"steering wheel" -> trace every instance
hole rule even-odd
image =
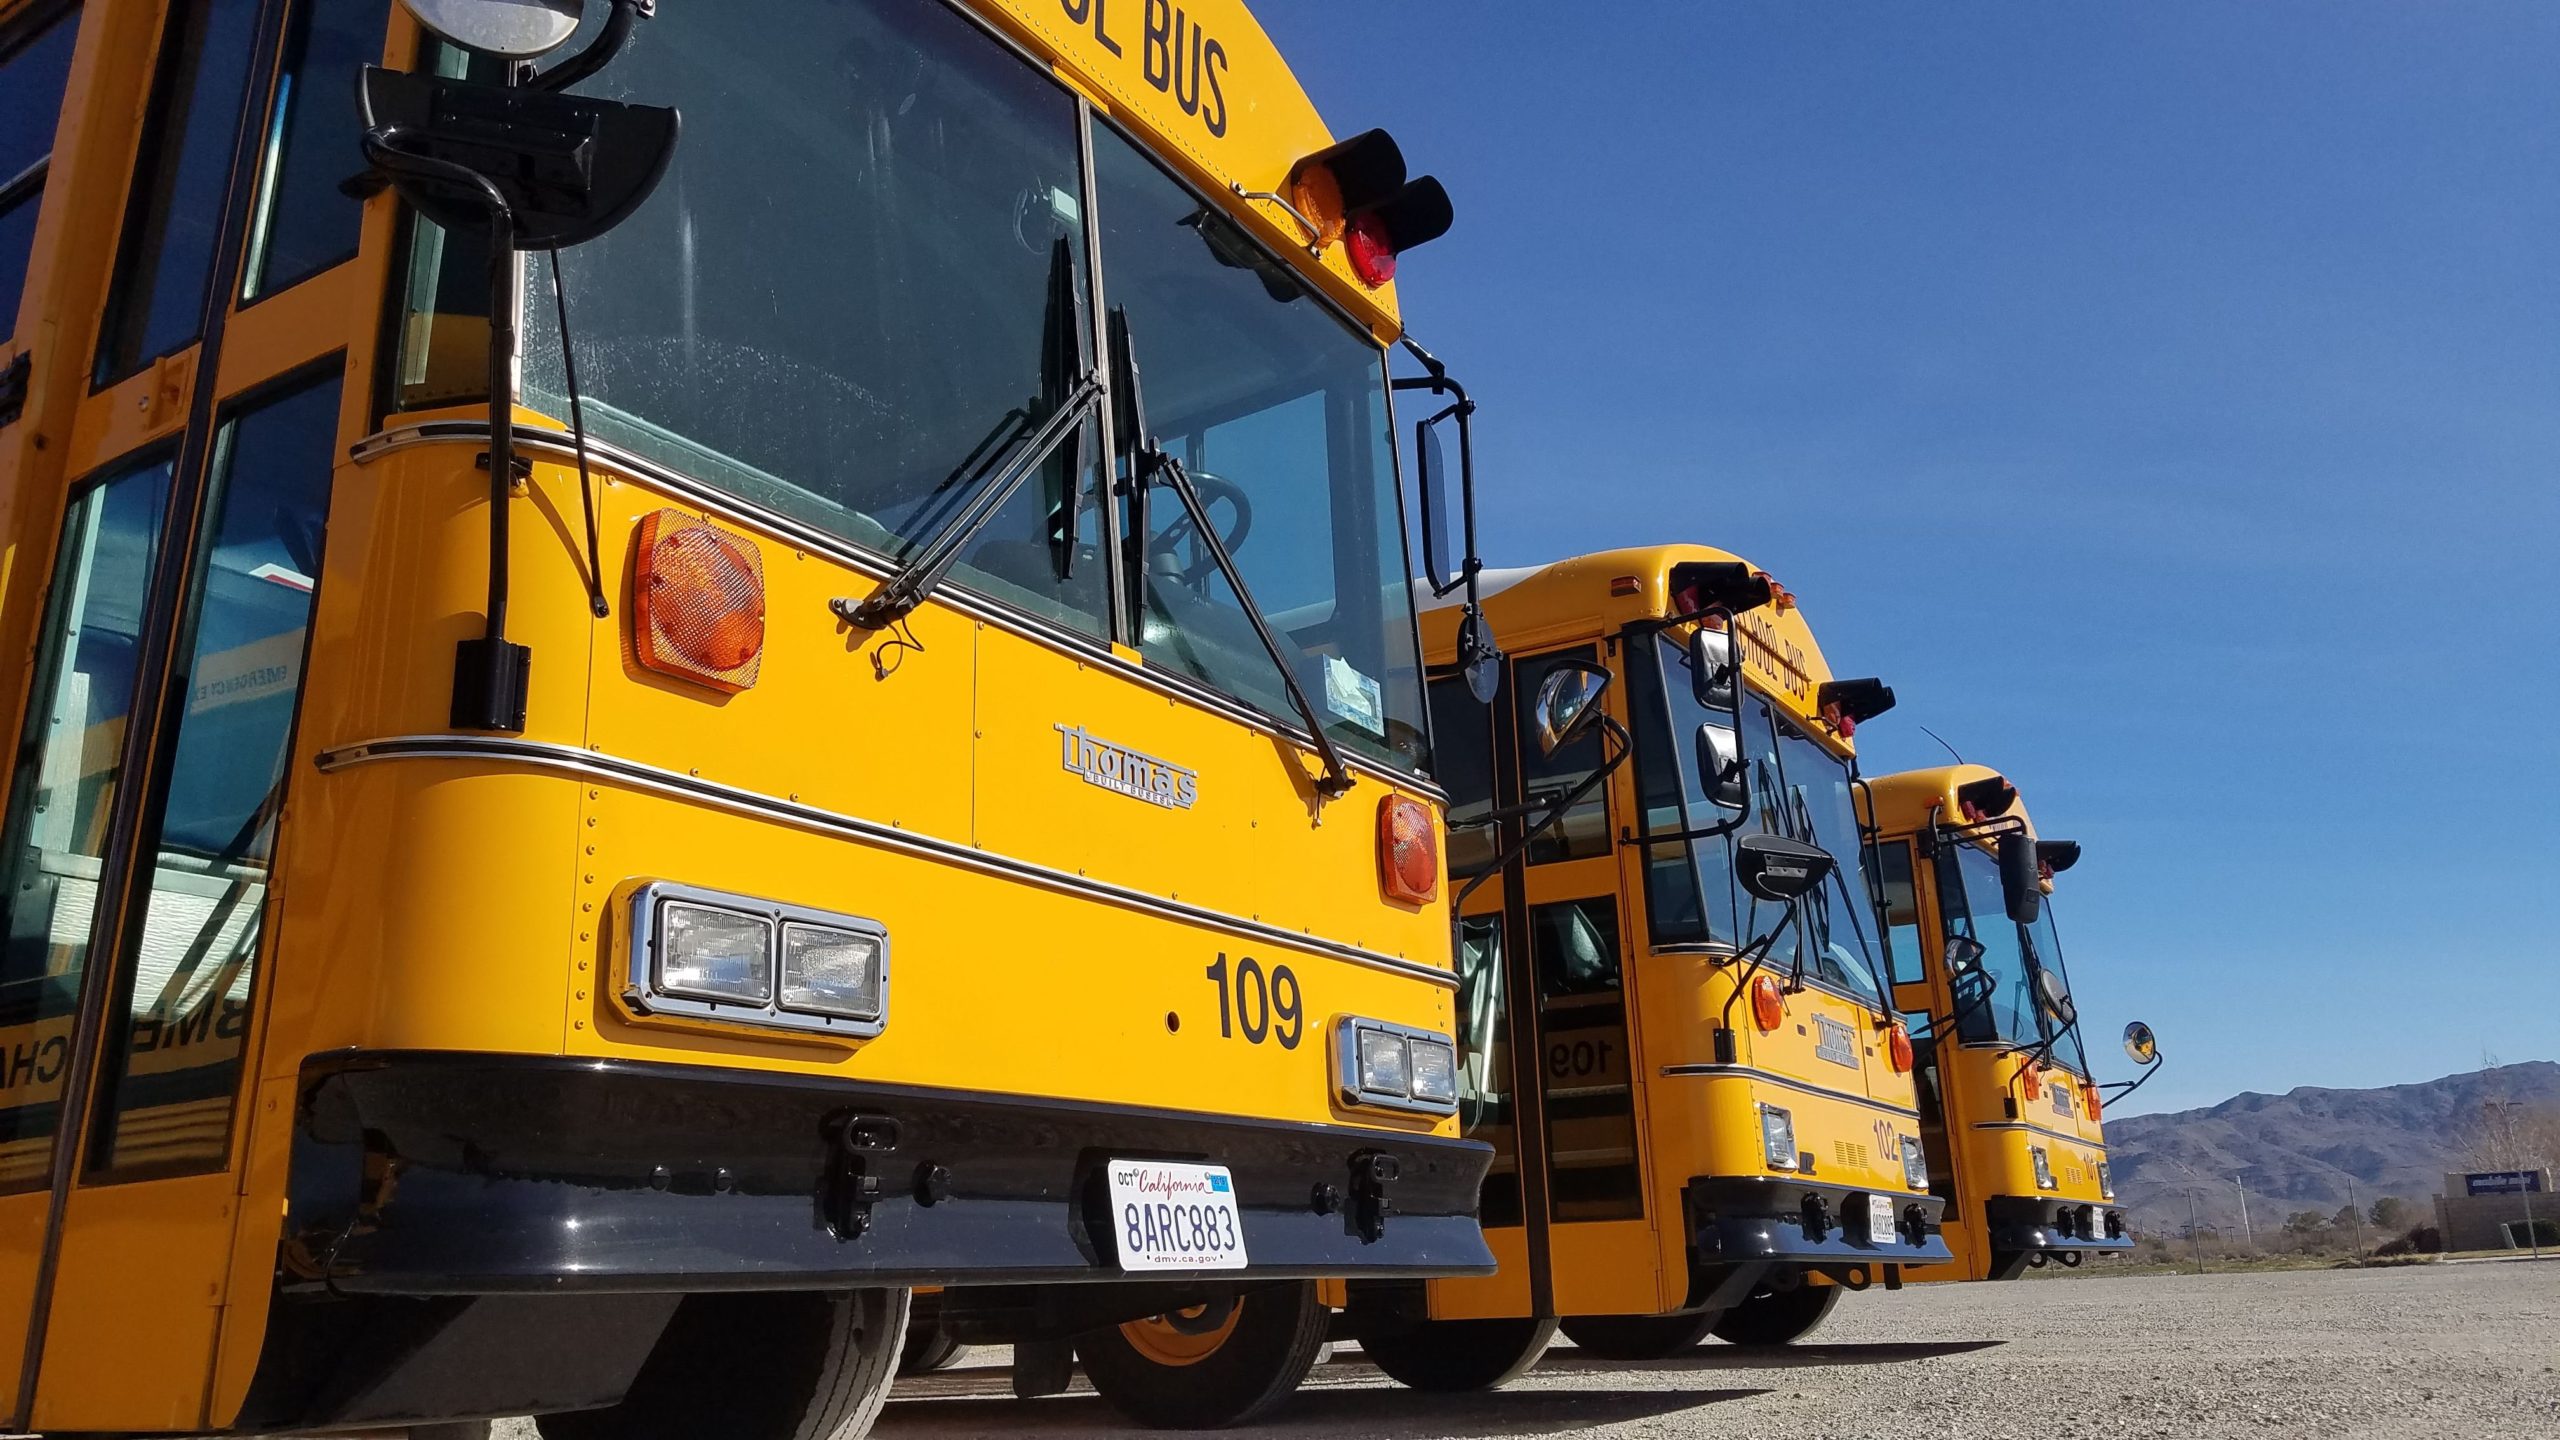
[[[1181,512],[1147,544],[1146,559],[1149,572],[1195,586],[1218,568],[1216,560],[1191,534],[1192,523],[1187,512]],[[1188,474],[1206,512],[1224,503],[1231,511],[1234,518],[1220,529],[1219,537],[1230,556],[1239,551],[1252,529],[1253,507],[1243,487],[1222,476],[1204,471],[1193,471]],[[1186,565],[1178,553],[1187,540],[1201,553]]]

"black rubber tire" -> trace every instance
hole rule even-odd
[[[1462,1393],[1500,1388],[1533,1367],[1552,1341],[1559,1323],[1552,1319],[1430,1321],[1406,1330],[1364,1337],[1360,1342],[1364,1355],[1390,1378],[1412,1389],[1437,1393]]]
[[[623,1402],[610,1408],[542,1416],[535,1421],[543,1440],[790,1440],[856,1440],[868,1432],[893,1381],[909,1311],[909,1291],[877,1289],[838,1293],[697,1294],[684,1298]]]
[[[1242,1424],[1263,1416],[1293,1395],[1323,1351],[1331,1314],[1318,1300],[1315,1282],[1296,1282],[1251,1292],[1241,1298],[1235,1326],[1218,1349],[1190,1365],[1167,1365],[1137,1350],[1117,1326],[1079,1337],[1075,1349],[1088,1379],[1102,1398],[1139,1424],[1158,1429],[1220,1429]]]
[[[938,1324],[910,1322],[897,1371],[899,1377],[921,1375],[948,1368],[965,1347],[963,1343],[944,1332]]]
[[[1805,1284],[1789,1290],[1761,1291],[1723,1314],[1712,1329],[1715,1336],[1745,1348],[1778,1348],[1812,1335],[1833,1310],[1843,1292],[1840,1286]]]
[[[1706,1340],[1723,1313],[1711,1310],[1688,1314],[1637,1316],[1580,1316],[1564,1318],[1558,1323],[1562,1334],[1578,1348],[1600,1359],[1623,1361],[1654,1361],[1682,1355]]]

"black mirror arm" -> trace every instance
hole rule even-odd
[[[1444,584],[1436,573],[1425,578],[1435,598],[1442,598],[1463,588],[1465,592],[1457,660],[1462,671],[1485,656],[1473,653],[1482,615],[1479,577],[1484,567],[1478,544],[1476,491],[1472,452],[1472,417],[1477,407],[1463,385],[1450,376],[1445,363],[1409,337],[1402,342],[1405,348],[1428,372],[1426,376],[1390,380],[1390,392],[1426,391],[1434,395],[1451,397],[1451,403],[1435,416],[1417,425],[1417,456],[1421,433],[1441,420],[1455,417],[1459,438],[1459,483],[1462,555],[1459,560],[1457,579]],[[1432,528],[1428,515],[1422,526],[1427,548]],[[1428,487],[1422,487],[1424,504],[1428,505]]]
[[[1525,854],[1535,840],[1552,828],[1577,804],[1604,783],[1625,763],[1632,753],[1632,739],[1624,727],[1604,712],[1595,717],[1603,732],[1615,742],[1615,752],[1579,784],[1545,804],[1545,813],[1524,829],[1523,834],[1454,894],[1451,902],[1453,922],[1464,901],[1489,880],[1500,874]]]
[[[2102,1092],[2114,1092],[2108,1096],[2109,1104],[2124,1098],[2139,1089],[2158,1073],[2161,1067],[2161,1056],[2155,1052],[2153,1059],[2138,1077],[2130,1081],[2108,1083],[2099,1087]]]
[[[655,0],[614,0],[612,11],[599,35],[581,52],[546,71],[532,75],[529,88],[552,92],[562,91],[600,71],[617,58],[625,46],[637,21],[655,16]]]
[[[1776,926],[1767,934],[1752,942],[1733,957],[1733,963],[1740,963],[1747,958],[1749,963],[1739,976],[1720,1014],[1719,1029],[1731,1031],[1731,1011],[1761,969],[1776,944],[1797,921],[1797,907],[1790,904]]]

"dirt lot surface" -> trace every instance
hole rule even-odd
[[[1275,1439],[1365,1436],[1426,1440],[1586,1433],[1619,1437],[2033,1437],[2037,1439],[2226,1436],[2560,1436],[2560,1264],[2493,1263],[2369,1270],[2152,1278],[2095,1278],[1936,1287],[1849,1297],[1812,1341],[1776,1359],[1753,1357],[1713,1341],[1684,1359],[1643,1365],[1592,1362],[1560,1344],[1533,1373],[1503,1392],[1452,1399],[1396,1388],[1344,1346],[1285,1411],[1250,1433]],[[875,1432],[884,1440],[957,1440],[1008,1435],[1140,1435],[1088,1391],[1023,1403],[1010,1398],[1001,1350],[971,1351],[957,1369],[901,1384]],[[504,1440],[531,1440],[531,1426],[506,1426]]]

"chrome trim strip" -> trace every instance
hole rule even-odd
[[[1820,1086],[1750,1066],[1705,1063],[1662,1067],[1660,1073],[1667,1077],[1701,1077],[1746,1078],[1813,1095],[1849,1101],[1871,1109],[1880,1110],[1917,1121],[1921,1118],[1918,1109],[1898,1106],[1856,1093]]]
[[[417,759],[500,761],[608,781],[842,837],[1066,893],[1086,895],[1164,917],[1343,960],[1454,991],[1460,982],[1450,971],[1048,867],[1033,862],[597,752],[554,743],[505,738],[429,734],[391,737],[333,748],[316,757],[317,767],[326,774],[368,763]]]
[[[1105,645],[1069,631],[1039,624],[1003,605],[948,581],[936,587],[931,601],[1019,638],[1113,673],[1167,697],[1183,701],[1313,753],[1313,742],[1302,728],[1279,721],[1178,674],[1128,661]],[[704,511],[773,540],[812,552],[877,580],[885,580],[894,566],[819,528],[743,500],[590,435],[587,444],[590,461],[678,495]],[[487,421],[438,420],[405,424],[378,431],[350,447],[350,459],[360,466],[397,451],[439,444],[487,443]],[[1398,771],[1344,750],[1347,767],[1380,782],[1413,791],[1448,808],[1448,794],[1435,780],[1417,773]],[[565,432],[520,425],[514,436],[519,455],[539,450],[563,462],[575,461],[573,442]]]
[[[1970,1127],[1977,1130],[2002,1131],[2014,1130],[2028,1132],[2078,1147],[2104,1151],[2105,1145],[2103,1141],[2084,1138],[2053,1130],[2027,1122],[1977,1122]]]

